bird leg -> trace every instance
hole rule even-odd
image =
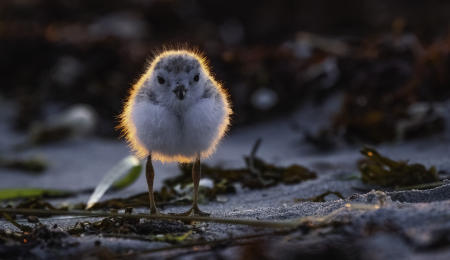
[[[146,169],[146,178],[148,186],[149,193],[150,209],[150,213],[153,214],[159,214],[159,212],[157,208],[156,209],[156,205],[154,197],[153,189],[154,175],[155,175],[154,170],[152,163],[151,154],[149,154],[147,158]]]
[[[198,197],[199,183],[201,176],[201,175],[200,154],[198,154],[196,159],[193,165],[192,172],[192,177],[194,186],[193,201],[192,207],[186,212],[179,215],[183,215],[188,216],[190,215],[197,216],[208,216],[211,214],[201,211],[198,206]]]

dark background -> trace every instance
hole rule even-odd
[[[306,101],[312,101],[319,107],[338,94],[343,94],[343,105],[330,120],[330,124],[316,133],[309,133],[306,139],[319,146],[329,146],[329,139],[360,140],[376,143],[395,140],[399,120],[413,119],[410,109],[413,104],[423,103],[429,116],[408,130],[406,138],[416,138],[438,133],[445,128],[445,121],[435,112],[434,103],[449,99],[450,79],[450,1],[380,1],[358,0],[332,1],[186,1],[103,0],[99,1],[1,0],[0,5],[0,100],[10,100],[16,108],[10,126],[18,131],[27,131],[33,123],[74,104],[88,104],[93,106],[101,121],[95,134],[114,138],[119,134],[114,130],[127,90],[144,70],[146,61],[164,47],[191,46],[199,49],[208,57],[218,80],[230,91],[235,113],[233,123],[236,127],[279,116],[287,115]]]

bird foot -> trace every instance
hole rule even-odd
[[[204,212],[199,209],[198,206],[194,206],[187,211],[183,213],[177,213],[173,215],[182,216],[205,216],[205,217],[210,215],[210,213]]]

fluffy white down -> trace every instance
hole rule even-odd
[[[199,153],[204,157],[209,155],[214,149],[223,134],[223,128],[226,123],[227,117],[223,99],[219,97],[203,98],[190,106],[187,109],[177,113],[161,105],[148,102],[137,102],[133,104],[131,113],[132,121],[136,128],[136,135],[140,143],[150,152],[158,158],[164,158],[163,161],[175,161],[177,156],[192,159]]]

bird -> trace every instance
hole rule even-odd
[[[184,49],[171,49],[162,51],[151,60],[143,74],[131,88],[122,112],[119,117],[120,121],[119,127],[131,148],[139,158],[146,158],[146,178],[148,187],[150,206],[150,214],[160,214],[156,206],[153,190],[153,183],[155,174],[152,161],[187,163],[193,163],[192,170],[192,175],[194,187],[192,205],[191,209],[179,215],[207,216],[210,214],[200,210],[198,204],[198,189],[201,176],[201,160],[210,156],[216,149],[218,144],[229,128],[232,111],[228,93],[214,77],[209,68],[207,58],[201,52]]]

